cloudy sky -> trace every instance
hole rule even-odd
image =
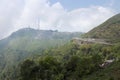
[[[75,31],[86,32],[90,30],[103,22],[112,16],[120,12],[120,0],[0,0],[0,39],[7,36],[12,32],[17,30],[21,28],[29,27],[37,29],[38,27],[38,22],[40,26],[40,29],[49,29],[63,31],[67,31],[71,32]]]

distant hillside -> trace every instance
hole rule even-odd
[[[54,30],[38,30],[30,28],[25,28],[21,29],[13,33],[7,38],[0,40],[0,48],[2,49],[7,47],[11,48],[15,48],[19,49],[22,48],[24,49],[28,47],[29,47],[28,49],[33,46],[33,48],[38,49],[36,48],[40,48],[44,49],[49,46],[50,47],[57,45],[61,45],[72,39],[74,37],[81,37],[79,36],[83,33],[77,32],[72,33],[70,32],[59,32],[56,30],[52,31]],[[24,46],[25,48],[23,48]]]
[[[59,32],[56,30],[40,30],[29,28],[25,28],[21,29],[15,32],[10,36],[11,38],[20,37],[30,37],[34,39],[70,39],[71,38],[79,35],[80,36],[79,34],[82,34],[79,32],[72,32],[74,33],[70,32]]]
[[[108,41],[113,42],[119,42],[120,40],[120,14],[118,14],[114,16],[109,19],[102,24],[96,27],[84,35],[84,37],[93,38],[107,39]]]
[[[30,28],[23,28],[25,29],[21,29],[11,34],[9,37],[2,40],[0,40],[0,80],[5,80],[3,79],[10,80],[15,80],[10,78],[14,76],[14,75],[11,74],[12,71],[15,70],[15,66],[19,65],[17,64],[19,63],[24,60],[24,59],[28,57],[36,54],[37,55],[43,55],[40,53],[46,49],[60,46],[65,44],[74,37],[80,37],[81,33],[62,32],[55,31],[51,30],[37,30]],[[15,73],[14,73],[14,74],[18,75]]]

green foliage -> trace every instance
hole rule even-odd
[[[109,56],[113,56],[117,55],[112,53],[115,53],[115,48],[118,47],[117,45],[113,46],[97,45],[98,44],[88,45],[83,45],[81,46],[70,43],[66,45],[64,45],[64,46],[49,50],[46,50],[44,54],[43,52],[44,55],[34,59],[34,63],[36,63],[36,67],[32,70],[35,70],[31,76],[33,77],[28,79],[31,80],[40,80],[38,79],[45,80],[81,80],[107,80],[116,78],[118,79],[119,74],[119,67],[116,63],[118,63],[118,61],[115,61],[116,62],[115,63],[118,67],[115,67],[114,62],[113,65],[108,65],[110,66],[103,68],[102,69],[100,65],[104,62],[107,58],[109,59],[113,59],[114,58],[109,58],[107,57]],[[112,70],[111,67],[117,70],[118,70],[117,74],[109,72],[109,70]],[[108,72],[110,74],[112,74],[115,75],[109,78],[109,75],[106,75],[106,71],[108,67]],[[106,56],[104,56],[104,52],[105,53],[107,52]],[[115,60],[118,57],[114,57]],[[23,63],[21,66],[24,65]],[[101,74],[104,73],[103,75]],[[30,69],[29,71],[31,71]],[[104,77],[101,77],[102,76]]]
[[[99,70],[95,72],[90,75],[83,77],[83,80],[119,80],[120,78],[120,61],[118,61],[111,64],[111,65],[101,70]]]
[[[112,17],[102,24],[97,27],[96,27],[84,35],[82,36],[84,37],[88,37],[86,38],[90,37],[88,38],[93,38],[106,39],[106,41],[114,43],[120,42],[120,37],[119,39],[120,33],[120,14],[118,14]]]
[[[20,73],[22,77],[22,80],[28,80],[31,76],[32,72],[31,74],[33,67],[34,69],[35,65],[34,61],[30,60],[27,60],[23,62],[21,67],[20,70],[21,73]]]
[[[94,60],[94,55],[93,57],[87,57],[81,58],[77,56],[73,56],[65,63],[61,61],[59,63],[57,59],[49,56],[48,56],[46,57],[45,57],[36,62],[34,61],[27,60],[22,63],[21,66],[20,70],[21,72],[20,76],[23,78],[20,80],[40,80],[38,79],[43,80],[70,80],[74,79],[77,80],[83,76],[83,75],[87,75],[92,73],[96,70],[100,68],[96,67],[97,65],[98,67],[100,62],[99,59],[96,61]],[[96,55],[95,56],[96,57],[98,58],[100,56]]]
[[[22,63],[21,66],[21,70],[20,68],[21,73],[22,74],[20,74],[22,78],[20,79],[23,80],[61,80],[62,76],[61,72],[61,68],[60,64],[55,58],[47,56],[47,57],[44,58],[39,60],[37,64],[35,61],[33,61],[27,60]]]
[[[65,44],[71,39],[74,37],[80,36],[82,34],[80,33],[75,33],[65,32],[61,32],[50,30],[37,30],[29,28],[24,28],[26,29],[22,29],[15,32],[8,37],[2,40],[0,40],[0,61],[1,59],[0,64],[0,80],[4,80],[6,79],[8,80],[8,78],[12,80],[16,80],[15,77],[19,76],[17,75],[19,74],[15,75],[18,70],[19,69],[16,69],[19,65],[18,64],[26,59],[26,58],[31,57],[34,55],[43,55],[43,51],[46,49],[51,49],[49,48],[57,47],[61,46]],[[14,69],[13,67],[15,67],[15,70]]]

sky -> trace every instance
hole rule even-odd
[[[99,25],[114,15],[119,13],[120,11],[120,0],[0,0],[0,39],[1,39],[9,35],[13,32],[19,29],[29,27],[37,29],[50,30],[54,30],[72,32],[87,32]]]

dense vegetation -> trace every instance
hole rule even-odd
[[[96,27],[84,35],[84,37],[95,38],[96,38],[99,39],[97,38],[103,39],[107,39],[107,41],[112,42],[119,42],[120,40],[119,36],[120,38],[120,14],[118,14],[114,16],[107,20],[107,21]]]
[[[120,78],[120,50],[118,50],[120,47],[120,45],[109,46],[103,45],[94,44],[86,45],[81,45],[81,46],[76,44],[70,43],[58,48],[47,50],[44,51],[43,55],[35,56],[25,60],[24,62],[20,64],[20,67],[19,72],[20,70],[19,79],[22,80],[119,80]],[[108,65],[106,65],[103,67],[99,66],[106,60],[112,60],[110,59],[114,59],[114,62]]]
[[[13,78],[17,76],[17,71],[16,67],[17,67],[19,63],[28,57],[32,56],[33,55],[37,54],[41,53],[40,54],[46,49],[56,47],[63,45],[68,42],[68,41],[74,37],[79,37],[81,33],[77,33],[61,32],[49,30],[37,30],[29,28],[24,28],[26,29],[22,29],[15,32],[10,36],[9,37],[2,40],[0,40],[0,80],[14,80]]]

